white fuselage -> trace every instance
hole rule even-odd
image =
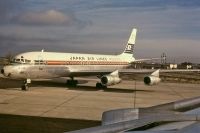
[[[105,74],[108,74],[117,70],[127,67],[130,63],[135,61],[135,58],[133,57],[133,53],[136,35],[137,29],[133,29],[131,33],[130,37],[124,51],[121,54],[117,55],[103,55],[91,54],[69,53],[44,52],[43,50],[40,52],[29,52],[20,54],[16,56],[15,57],[12,64],[4,67],[1,71],[1,73],[8,77],[12,78],[23,79],[40,79],[45,78],[47,79],[59,77],[73,77],[78,76],[95,75],[99,75],[101,76]]]
[[[93,75],[98,75],[98,71],[101,72],[113,72],[114,70],[118,70],[126,67],[129,66],[130,62],[134,61],[134,58],[131,56],[127,56],[126,54],[116,55],[104,55],[90,54],[68,53],[45,52],[44,52],[26,52],[28,53],[23,53],[16,56],[15,56],[13,64],[8,66],[4,68],[5,70],[5,75],[11,77],[11,78],[32,79],[36,79],[47,78],[45,79],[60,77],[72,77],[76,76]]]

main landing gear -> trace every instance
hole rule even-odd
[[[96,88],[101,89],[107,89],[107,86],[106,86],[99,82],[96,83]]]
[[[23,81],[23,83],[21,87],[21,88],[23,91],[27,91],[29,87],[28,88],[28,84],[32,83],[31,82],[31,79],[25,79],[27,80]]]
[[[78,80],[74,80],[74,77],[69,77],[72,79],[68,80],[67,80],[66,84],[68,85],[66,86],[75,87],[76,87],[78,83]],[[96,84],[96,88],[101,89],[107,89],[107,86],[102,84],[103,83],[97,82]]]
[[[71,80],[67,80],[66,84],[71,87],[76,87],[78,83],[78,80],[74,80],[73,76],[72,78],[71,76]]]

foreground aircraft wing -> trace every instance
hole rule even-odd
[[[100,126],[68,132],[69,133],[199,133],[200,131],[200,97],[196,97],[194,98],[186,99],[169,103],[159,105],[150,107],[142,108],[126,108],[108,111],[104,112],[102,116],[102,123]]]

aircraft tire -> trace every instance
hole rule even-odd
[[[66,84],[69,86],[74,87],[76,87],[78,83],[78,81],[76,80],[67,80]]]
[[[102,89],[106,89],[108,87],[104,85],[102,85],[102,84],[98,82],[97,84],[96,82],[96,88]]]
[[[96,83],[96,88],[102,88],[102,84],[100,83]]]
[[[21,88],[23,91],[27,91],[28,90],[28,86],[26,85],[22,85]]]

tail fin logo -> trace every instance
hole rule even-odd
[[[124,53],[128,53],[132,54],[133,53],[134,45],[132,44],[127,44],[126,48],[124,52]]]
[[[127,44],[125,49],[123,53],[133,54],[134,46],[136,38],[137,29],[134,28],[132,31]]]

